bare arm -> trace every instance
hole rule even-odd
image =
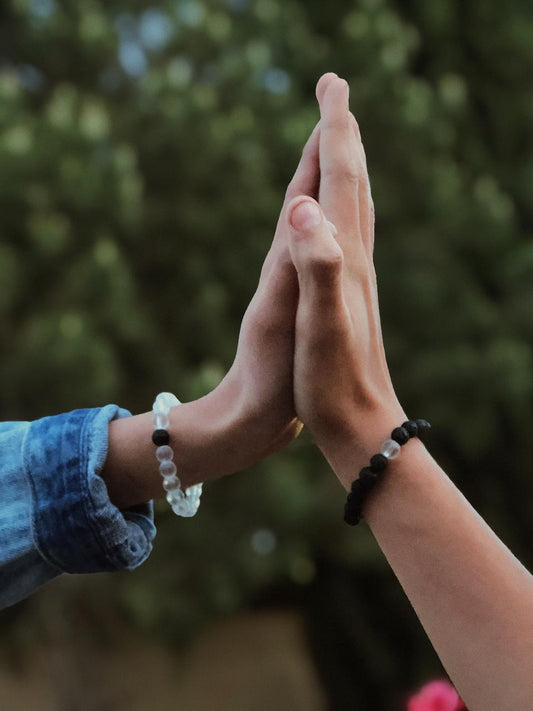
[[[417,613],[442,662],[470,711],[501,711],[533,708],[533,578],[477,513],[418,441],[414,440],[405,445],[399,458],[390,464],[385,482],[366,505],[366,517],[371,529]]]
[[[298,197],[290,206],[293,228],[289,247],[298,275],[300,294],[296,325],[295,364],[295,399],[297,413],[308,427],[346,490],[392,430],[407,419],[392,386],[383,348],[373,259],[374,221],[366,164],[357,125],[349,112],[347,83],[329,75],[320,81],[317,90],[322,112],[320,152],[321,186],[316,224],[310,217],[315,201]],[[410,440],[390,465],[365,506],[365,516],[455,685],[471,711],[507,711],[533,708],[533,579],[464,498],[418,440]],[[334,236],[325,219],[335,222],[338,232]]]
[[[186,403],[171,410],[169,432],[180,479],[184,487],[241,470],[282,448],[300,432],[302,425],[295,413],[293,395],[294,326],[298,295],[298,285],[288,246],[287,205],[295,195],[317,196],[319,179],[318,158],[319,130],[317,125],[305,146],[300,163],[288,188],[272,244],[263,266],[257,290],[243,318],[235,360],[227,375],[216,389],[197,401]],[[110,424],[108,453],[102,474],[113,502],[121,509],[161,496],[163,491],[151,437],[153,431],[151,413],[147,413],[115,421]]]

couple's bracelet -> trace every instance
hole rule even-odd
[[[400,453],[401,447],[411,439],[416,437],[423,439],[424,435],[431,427],[430,423],[422,419],[407,421],[392,431],[390,438],[384,441],[381,446],[380,453],[373,455],[370,461],[370,465],[362,468],[358,478],[353,482],[345,504],[344,519],[347,524],[354,526],[358,524],[363,516],[363,507],[370,492],[382,478],[384,472],[390,461],[395,459]]]
[[[178,476],[168,430],[170,409],[181,404],[177,397],[171,393],[165,392],[157,396],[153,405],[153,420],[154,430],[152,436],[153,443],[157,446],[156,457],[159,463],[159,471],[163,479],[163,487],[166,492],[166,498],[174,513],[183,517],[193,517],[199,508],[202,489],[202,482],[183,490]],[[415,437],[422,438],[431,426],[425,419],[408,420],[392,431],[391,437],[383,442],[380,452],[372,457],[369,465],[361,470],[358,478],[353,482],[345,504],[344,521],[350,525],[357,525],[363,516],[363,507],[370,492],[382,477],[387,465],[399,455],[402,446]]]
[[[159,463],[159,471],[163,479],[163,487],[166,492],[166,498],[175,514],[184,517],[191,517],[195,515],[199,507],[202,490],[202,482],[184,490],[182,489],[180,480],[177,474],[177,468],[174,462],[174,452],[170,444],[170,436],[168,430],[170,409],[181,404],[176,396],[168,392],[158,394],[153,405],[153,420],[154,430],[152,434],[152,441],[157,446],[156,457]]]

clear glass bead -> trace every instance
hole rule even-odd
[[[166,499],[169,504],[173,507],[180,503],[180,502],[184,501],[185,497],[184,492],[180,489],[173,489],[175,490],[168,491],[166,495]]]
[[[174,476],[165,477],[163,481],[163,487],[167,492],[174,491],[180,488],[181,484],[178,478]]]
[[[167,445],[161,445],[156,450],[156,456],[159,462],[169,461],[173,459],[174,455],[172,448]]]
[[[395,459],[400,453],[401,447],[397,442],[391,439],[388,439],[383,442],[381,446],[381,454],[391,460]]]
[[[193,512],[192,516],[193,515],[198,511],[200,504],[200,499],[198,498],[191,502],[191,508]]]
[[[177,397],[171,393],[167,392],[163,392],[158,395],[154,404],[154,410],[161,412],[167,412],[173,407],[181,404]]]
[[[184,500],[171,506],[174,513],[180,516],[185,517],[190,517],[194,516],[197,510],[196,506],[191,506],[190,502]]]
[[[177,472],[176,466],[172,460],[165,460],[160,463],[159,470],[162,477],[168,477],[175,476]]]
[[[190,498],[199,498],[202,492],[202,484],[200,483],[195,485],[194,485],[186,490],[187,494]]]
[[[163,429],[167,430],[169,426],[169,419],[168,415],[164,412],[159,412],[155,411],[153,415],[153,421],[154,429]]]
[[[152,408],[154,415],[158,413],[167,413],[168,409],[165,405],[164,401],[160,401],[157,397],[152,406]]]

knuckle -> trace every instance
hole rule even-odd
[[[360,182],[361,178],[360,172],[357,169],[352,163],[345,163],[340,165],[328,166],[324,171],[324,179],[330,182],[337,182],[350,187],[351,188],[357,188]]]
[[[342,271],[344,260],[343,252],[339,249],[327,253],[317,254],[312,257],[310,263],[310,272],[313,278],[314,282],[321,286],[329,287],[336,284]]]
[[[323,130],[335,133],[340,132],[345,133],[351,130],[351,120],[348,113],[342,113],[341,115],[333,116],[326,118],[323,122]]]

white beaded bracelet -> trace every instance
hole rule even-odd
[[[168,392],[158,394],[153,405],[153,417],[154,431],[152,435],[152,441],[157,445],[156,456],[159,463],[159,471],[163,479],[163,487],[166,492],[166,498],[174,513],[183,517],[191,517],[195,515],[199,507],[202,490],[202,483],[191,486],[183,491],[181,487],[181,483],[177,475],[177,469],[173,460],[174,456],[173,450],[169,445],[170,438],[168,433],[170,408],[182,404],[176,396]]]

